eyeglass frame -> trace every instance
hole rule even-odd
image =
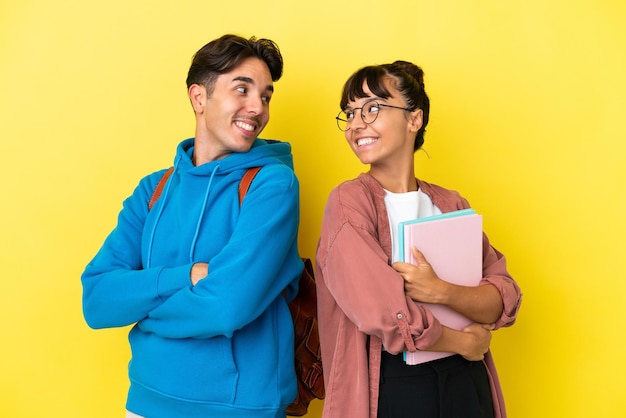
[[[398,109],[406,111],[412,111],[412,109],[388,104],[380,103],[379,100],[374,98],[367,101],[360,107],[350,109],[354,112],[357,110],[361,110],[361,119],[367,126],[373,123],[377,120],[379,112],[376,112],[375,118],[370,122],[366,122],[364,118],[363,108],[372,102],[376,103],[380,107],[386,107]],[[352,122],[339,117],[343,112],[345,115],[345,110],[341,110],[335,118],[338,128],[341,132],[346,132],[351,128],[347,126]],[[345,130],[340,127],[340,122],[346,122],[346,128]]]

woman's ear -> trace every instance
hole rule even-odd
[[[207,97],[207,92],[205,87],[201,85],[197,84],[192,84],[188,90],[188,95],[195,113],[198,114],[203,113]]]
[[[412,111],[409,116],[409,121],[410,131],[413,132],[417,132],[422,127],[423,123],[423,113],[422,109],[417,109],[413,111]]]

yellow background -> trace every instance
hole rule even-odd
[[[622,0],[520,1],[485,0],[375,1],[166,1],[3,0],[0,4],[0,183],[1,272],[0,287],[0,417],[122,417],[126,391],[127,329],[91,331],[82,320],[80,274],[114,224],[122,202],[144,174],[172,164],[176,143],[193,134],[193,118],[184,83],[191,55],[206,42],[227,32],[271,38],[279,44],[285,57],[285,71],[272,102],[272,119],[263,136],[291,141],[302,188],[301,253],[313,257],[325,199],[332,187],[364,170],[348,148],[334,122],[342,84],[352,72],[363,65],[405,59],[423,66],[433,108],[424,151],[416,154],[417,172],[421,178],[461,191],[484,217],[486,233],[504,254],[526,297],[516,326],[496,332],[492,343],[511,417],[622,417],[626,408],[624,347],[626,289],[623,270],[625,251],[626,57],[625,6]],[[321,417],[320,402],[315,402],[309,417]]]

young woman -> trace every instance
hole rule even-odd
[[[506,417],[501,390],[489,349],[491,330],[514,324],[521,299],[520,289],[508,273],[504,256],[491,246],[483,233],[483,278],[477,287],[457,286],[441,280],[418,249],[412,249],[417,265],[398,262],[398,241],[394,232],[401,221],[468,208],[468,202],[456,192],[416,179],[414,172],[414,152],[422,146],[429,115],[429,100],[424,88],[422,69],[408,62],[397,61],[391,64],[364,67],[350,77],[344,87],[337,122],[352,150],[362,163],[370,166],[369,171],[341,184],[331,192],[326,206],[317,254],[318,310],[326,395],[323,417],[327,418]],[[430,310],[415,302],[443,304],[475,322],[462,331],[443,326]],[[403,352],[437,351],[456,353],[444,358],[416,365],[405,363]]]

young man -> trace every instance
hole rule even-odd
[[[177,148],[173,172],[150,210],[149,201],[166,170],[143,177],[133,194],[124,203],[118,223],[82,275],[84,317],[92,328],[120,327],[133,324],[129,337],[133,355],[129,367],[130,387],[126,406],[129,416],[158,417],[225,417],[284,418],[286,406],[294,400],[297,391],[293,361],[293,326],[286,299],[293,297],[303,266],[296,247],[299,218],[299,185],[293,169],[290,144],[257,138],[269,120],[269,106],[274,84],[282,74],[282,57],[277,46],[270,40],[226,35],[205,45],[195,54],[187,78],[188,93],[196,118],[195,137],[182,141]],[[238,186],[243,175],[250,167],[261,167],[241,205],[238,199]]]

